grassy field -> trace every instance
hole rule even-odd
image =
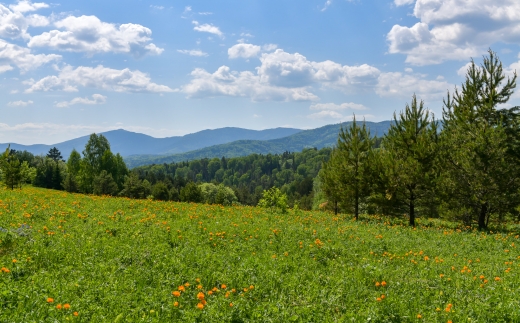
[[[268,214],[260,208],[215,206],[77,195],[28,187],[20,191],[0,191],[0,322],[57,322],[72,321],[97,322],[437,322],[520,322],[520,254],[517,247],[520,243],[518,233],[483,233],[432,220],[420,220],[417,229],[406,227],[404,219],[365,217],[356,223],[348,217],[335,217],[331,213],[291,212],[286,215]]]

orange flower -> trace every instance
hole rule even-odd
[[[174,302],[173,306],[176,307],[180,306],[179,305],[179,302],[175,301],[177,302]]]
[[[62,308],[62,305],[60,304],[59,304],[55,307],[59,310],[63,309]]]
[[[204,293],[200,292],[197,294],[197,298],[200,300],[203,300],[205,297]]]
[[[176,297],[180,297],[181,293],[178,291],[174,291],[173,290],[172,295]]]
[[[381,296],[381,299],[385,299],[386,297],[383,293]]]
[[[78,316],[80,314],[78,312],[74,312],[73,314],[74,316]]]
[[[178,290],[181,291],[185,291],[185,287],[182,285],[178,287]]]
[[[1,271],[5,273],[9,273],[11,271],[7,268],[3,267],[2,266]]]
[[[226,289],[228,287],[224,284],[222,284],[221,287],[222,289]]]
[[[47,297],[47,302],[49,303],[53,303],[54,301],[54,299],[49,297],[48,299]]]
[[[15,263],[18,261],[15,259],[13,259],[12,262]]]
[[[70,308],[70,304],[67,303],[63,305],[63,308],[67,310],[71,309]]]
[[[420,315],[419,313],[417,316],[417,319],[421,319],[422,317],[421,313]]]
[[[381,284],[383,287],[386,287],[387,284],[386,281],[382,281]]]
[[[186,287],[189,287],[190,286],[189,282],[187,282],[183,285]]]
[[[229,296],[229,292],[226,292],[225,295],[226,298],[230,297]]]
[[[252,286],[251,284],[249,287],[250,290],[253,290],[254,288],[253,284]]]
[[[444,274],[441,274],[439,275],[441,279],[442,278],[444,277]]]
[[[381,298],[379,297],[375,299],[377,300],[376,301],[380,302],[381,300]]]
[[[379,287],[381,284],[378,282],[376,282],[375,285],[377,287]]]
[[[229,306],[232,307],[233,307],[233,303],[230,303]]]
[[[204,307],[205,306],[201,303],[198,303],[197,306],[198,309],[202,310]]]
[[[202,285],[198,285],[197,287],[198,289],[202,289],[204,287]]]
[[[495,277],[494,281],[495,280],[496,281],[500,281],[501,280],[500,277]]]
[[[212,295],[213,293],[213,291],[208,291],[208,295]]]

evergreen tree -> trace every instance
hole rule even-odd
[[[93,193],[97,195],[117,195],[118,191],[117,185],[113,179],[111,174],[109,174],[106,170],[102,170],[100,174],[94,177],[93,186]]]
[[[388,150],[392,157],[392,161],[395,167],[388,167],[390,183],[389,188],[398,199],[403,199],[408,207],[410,225],[415,226],[416,208],[417,202],[432,192],[434,174],[434,164],[438,151],[438,140],[437,125],[432,114],[428,110],[424,110],[424,101],[418,102],[414,94],[410,105],[406,105],[405,110],[399,113],[399,119],[394,112],[394,120],[383,142],[384,149]]]
[[[20,187],[22,178],[21,167],[20,161],[18,159],[15,153],[11,154],[11,150],[8,147],[1,157],[0,160],[0,165],[3,177],[3,181],[6,186],[12,190],[16,187]]]
[[[460,93],[457,88],[452,95],[448,94],[443,111],[443,157],[445,161],[445,178],[443,184],[447,197],[451,197],[450,206],[458,209],[460,213],[467,213],[470,220],[477,217],[479,230],[487,228],[491,215],[495,214],[502,215],[515,209],[519,205],[518,192],[520,185],[520,170],[518,165],[519,129],[518,108],[498,110],[498,105],[508,102],[516,87],[516,74],[504,83],[505,79],[502,64],[496,54],[490,50],[488,56],[484,57],[483,64],[479,67],[472,60]]]
[[[199,203],[203,202],[203,195],[201,190],[199,186],[193,182],[188,182],[187,185],[180,190],[180,200],[183,202],[192,202]]]
[[[54,147],[50,149],[47,155],[48,158],[50,158],[56,162],[61,161],[63,158],[60,151],[55,147]]]
[[[163,182],[157,182],[152,188],[152,195],[154,199],[154,200],[167,201],[170,199],[169,193],[167,185]]]

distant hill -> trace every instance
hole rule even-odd
[[[267,140],[285,137],[300,132],[300,129],[288,128],[280,128],[261,130],[253,130],[231,127],[227,127],[213,130],[205,130],[183,136],[177,136],[165,138],[155,138],[144,134],[136,133],[120,129],[101,133],[107,138],[111,145],[112,152],[119,153],[123,156],[137,155],[150,154],[148,155],[176,154],[199,149],[206,147],[232,142],[238,140]],[[10,144],[11,149],[20,150],[26,150],[36,155],[45,154],[53,147],[58,148],[65,159],[68,157],[73,149],[82,152],[90,136],[84,136],[75,139],[51,145],[38,144],[34,145],[22,145],[14,143]],[[9,144],[0,144],[0,151],[5,150]]]
[[[304,130],[292,135],[286,137],[269,140],[240,140],[224,144],[217,145],[183,153],[165,156],[149,155],[129,156],[124,159],[127,164],[130,168],[150,164],[159,164],[184,161],[204,158],[225,157],[235,157],[244,156],[255,153],[258,154],[270,154],[282,153],[286,151],[296,152],[311,147],[321,148],[333,146],[336,144],[339,131],[341,126],[346,127],[350,122],[345,123],[330,125],[310,130]],[[377,122],[366,122],[367,126],[370,130],[372,135],[383,136],[387,131],[392,121]]]

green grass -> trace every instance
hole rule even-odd
[[[76,195],[34,188],[25,188],[21,191],[0,190],[0,268],[0,322],[61,322],[65,321],[106,322],[446,322],[520,322],[520,255],[517,246],[520,242],[517,233],[482,233],[467,229],[448,228],[454,224],[420,219],[417,230],[406,227],[404,220],[373,216],[354,223],[350,217],[336,217],[329,213],[298,212],[285,215],[269,214],[262,209],[249,207],[228,207]],[[204,292],[206,304],[202,310],[197,308],[197,293]],[[186,283],[190,283],[178,298],[171,294]],[[70,304],[70,309],[63,309],[64,304]],[[375,286],[384,281],[387,286]]]

